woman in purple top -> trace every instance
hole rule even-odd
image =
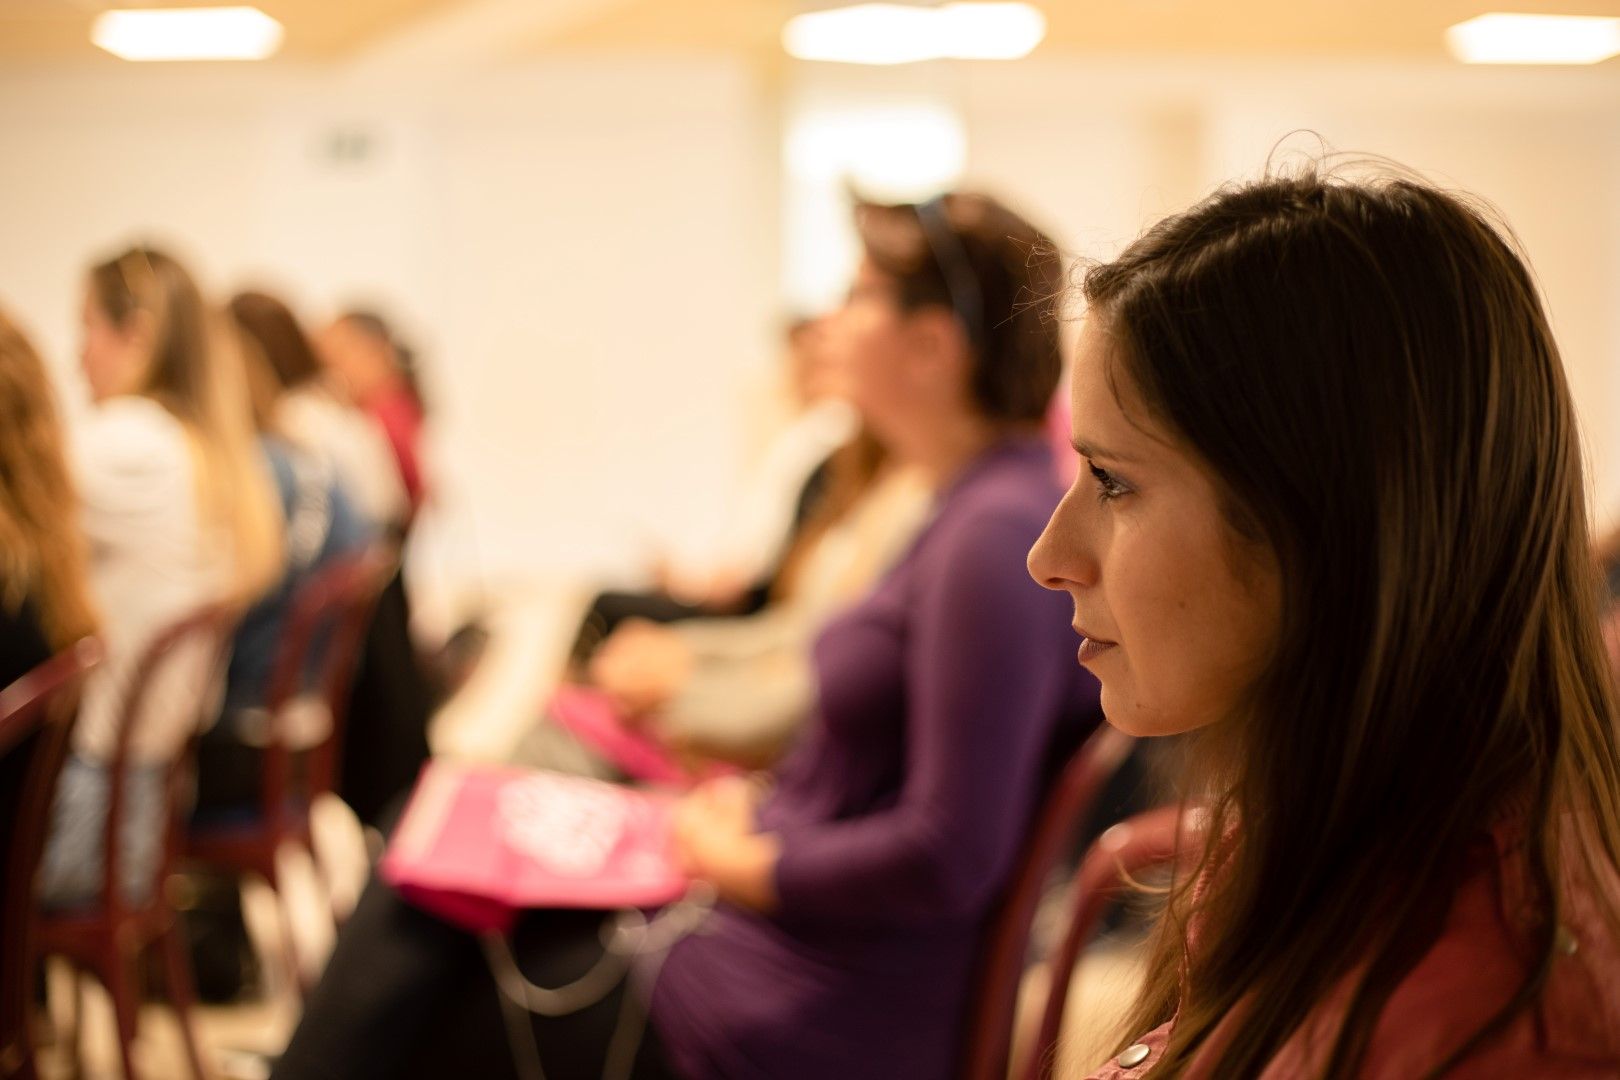
[[[1029,579],[1024,558],[1061,495],[1040,423],[1059,376],[1058,332],[1037,301],[1058,291],[1059,263],[1050,242],[991,198],[956,193],[920,206],[861,206],[857,221],[866,254],[844,305],[827,319],[829,344],[847,365],[852,397],[870,427],[895,456],[932,472],[940,488],[936,514],[909,552],[865,601],[829,626],[814,648],[819,697],[813,724],[768,791],[740,781],[711,784],[686,799],[677,816],[677,844],[693,876],[711,882],[721,900],[703,928],[639,969],[630,994],[652,993],[649,1022],[633,1062],[609,1054],[626,990],[622,986],[594,1006],[559,1018],[502,1016],[482,953],[471,939],[408,907],[377,882],[366,892],[275,1076],[530,1075],[537,1056],[550,1080],[560,1077],[947,1077],[954,1071],[981,928],[1011,869],[1055,750],[1071,748],[1098,719],[1096,682],[1075,667],[1067,604]],[[576,979],[600,954],[596,915],[539,911],[520,923],[511,950],[526,975],[541,986]]]

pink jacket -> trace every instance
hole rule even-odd
[[[1396,989],[1375,1028],[1360,1074],[1368,1080],[1409,1080],[1423,1076],[1490,1019],[1516,990],[1529,969],[1521,949],[1530,916],[1515,874],[1511,842],[1503,830],[1481,844],[1473,870],[1458,893],[1438,941]],[[1590,891],[1566,885],[1559,951],[1540,1001],[1514,1019],[1501,1035],[1446,1074],[1457,1080],[1554,1077],[1576,1080],[1620,1080],[1620,947]],[[1295,1034],[1260,1075],[1260,1080],[1293,1080],[1318,1074],[1336,1032],[1339,1006],[1330,1000]],[[1093,1075],[1091,1080],[1119,1080],[1146,1075],[1161,1057],[1174,1020],[1146,1034]],[[1209,1051],[1196,1058],[1190,1075],[1201,1079],[1214,1074]],[[1610,880],[1611,894],[1620,899],[1620,880]],[[1210,1044],[1221,1042],[1218,1027]]]

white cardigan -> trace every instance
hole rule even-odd
[[[222,537],[207,537],[199,516],[197,479],[192,446],[182,424],[154,400],[129,395],[104,402],[72,433],[71,461],[81,503],[81,522],[90,544],[90,589],[99,609],[106,658],[87,683],[74,739],[74,752],[93,761],[106,762],[112,754],[117,722],[137,659],[157,634],[204,604],[226,595],[231,561]],[[132,759],[146,764],[171,758],[203,719],[211,719],[218,702],[222,672],[208,670],[206,650],[194,646],[174,655],[157,673],[131,739]]]

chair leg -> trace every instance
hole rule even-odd
[[[103,978],[112,999],[125,1080],[138,1080],[138,1074],[134,1066],[133,1047],[137,1032],[140,995],[135,975],[136,957],[120,952],[104,967]]]
[[[184,1046],[194,1077],[198,1080],[209,1080],[210,1074],[205,1067],[195,1026],[195,990],[182,926],[177,915],[162,935],[161,947],[163,955],[165,983],[179,1025]]]
[[[71,1077],[75,1080],[82,1080],[84,1073],[84,1028],[85,1000],[84,983],[86,976],[75,968],[69,965],[67,969],[71,987],[70,995],[72,1012],[71,1025],[67,1033],[66,1050],[71,1063]]]

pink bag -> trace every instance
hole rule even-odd
[[[380,864],[380,875],[412,904],[470,931],[509,931],[519,910],[545,907],[602,909],[659,907],[681,897],[689,882],[674,860],[670,836],[671,797],[551,772],[430,760],[424,768],[405,813]]]

